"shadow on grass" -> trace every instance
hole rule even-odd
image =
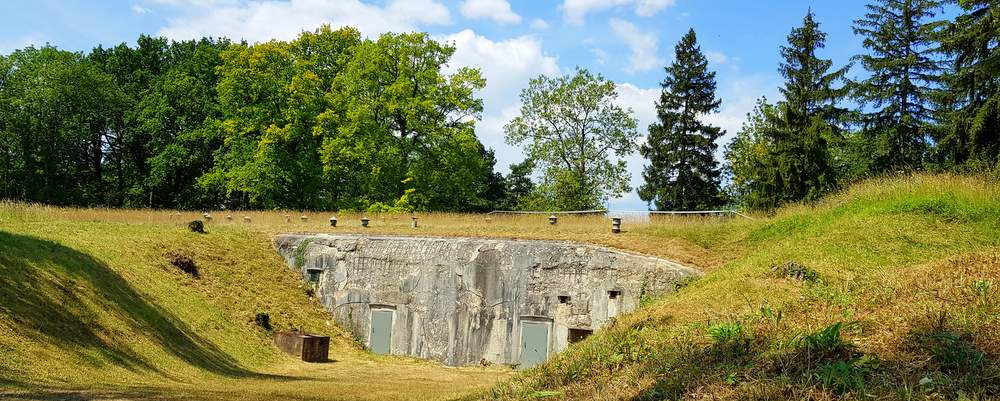
[[[21,334],[31,341],[55,347],[78,356],[74,363],[86,363],[97,367],[109,363],[136,371],[149,371],[164,375],[168,374],[132,350],[120,330],[99,326],[98,316],[112,316],[136,332],[141,333],[170,354],[197,368],[226,377],[256,377],[278,379],[292,379],[286,377],[257,374],[242,367],[232,357],[198,334],[173,314],[149,302],[119,275],[97,259],[52,241],[0,231],[0,318],[6,319]],[[25,378],[4,376],[0,371],[0,379],[15,383]]]

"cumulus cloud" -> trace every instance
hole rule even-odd
[[[500,41],[495,41],[477,34],[473,31],[467,29],[460,32],[438,38],[456,45],[456,51],[448,67],[454,69],[466,66],[479,68],[487,82],[487,87],[479,94],[484,100],[484,117],[477,125],[477,134],[484,145],[497,151],[498,170],[506,170],[511,163],[519,162],[524,158],[520,149],[505,144],[503,126],[518,114],[520,103],[519,95],[530,79],[541,74],[558,75],[560,71],[557,58],[544,52],[541,41],[531,36],[522,36]]]
[[[625,71],[631,74],[633,73],[647,71],[663,64],[665,61],[657,56],[658,38],[654,33],[647,32],[643,32],[630,22],[618,19],[610,19],[609,24],[617,37],[623,41],[630,51],[629,63]]]
[[[510,4],[507,0],[466,0],[461,7],[461,11],[464,16],[471,19],[490,19],[499,24],[517,24],[521,22],[521,16],[512,11]]]
[[[566,20],[574,24],[582,24],[587,14],[604,10],[616,7],[632,7],[636,15],[644,17],[652,16],[664,9],[673,5],[676,0],[564,0],[560,7]]]
[[[723,53],[719,51],[706,51],[705,54],[707,60],[711,63],[719,65],[726,64],[730,59]]]
[[[206,36],[224,36],[252,41],[264,41],[272,39],[292,39],[305,30],[314,29],[323,24],[329,24],[334,27],[351,26],[358,28],[365,36],[374,36],[387,31],[401,32],[417,30],[421,26],[450,24],[450,15],[447,7],[434,0],[393,0],[382,6],[364,3],[358,0],[254,0],[246,2],[238,2],[227,0],[156,0],[163,4],[171,5],[186,11],[183,17],[169,20],[166,26],[159,31],[161,35],[176,39],[188,39]]]
[[[531,26],[533,29],[540,30],[548,29],[549,28],[549,24],[543,19],[537,18],[532,21]]]

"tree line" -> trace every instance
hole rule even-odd
[[[220,208],[483,211],[492,209],[589,210],[631,190],[623,157],[637,150],[648,161],[638,195],[656,210],[702,210],[726,205],[768,210],[790,202],[811,201],[854,180],[878,175],[925,170],[996,169],[1000,155],[1000,27],[997,0],[876,0],[853,26],[866,51],[840,66],[820,55],[827,39],[810,10],[780,48],[781,100],[761,99],[733,140],[725,146],[722,162],[715,157],[723,131],[705,122],[705,116],[719,110],[716,81],[692,29],[677,44],[656,102],[657,117],[641,145],[634,113],[616,104],[616,83],[582,68],[566,76],[533,78],[521,94],[521,112],[504,127],[507,143],[522,146],[527,157],[505,176],[494,171],[496,157],[474,134],[484,104],[475,94],[487,84],[476,68],[448,69],[454,48],[423,33],[387,34],[364,40],[356,29],[322,27],[292,40],[250,44],[212,38],[179,42],[142,35],[134,46],[98,47],[87,53],[67,52],[50,46],[24,48],[0,57],[0,198],[56,204],[199,209]],[[957,4],[961,14],[949,21],[938,17],[948,4]],[[863,79],[847,77],[855,63],[864,69]]]
[[[474,124],[483,108],[475,93],[486,85],[478,70],[463,68],[448,74],[444,70],[455,48],[430,39],[425,33],[386,34],[374,40],[362,39],[358,30],[321,28],[290,41],[274,41],[252,45],[211,38],[176,42],[141,35],[136,46],[98,47],[86,54],[63,51],[50,46],[23,48],[0,58],[0,198],[56,204],[170,208],[266,208],[394,210],[487,210],[505,193],[493,171],[494,157],[475,137]]]

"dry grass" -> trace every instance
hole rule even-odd
[[[352,233],[443,236],[493,237],[524,239],[581,241],[613,247],[651,256],[662,257],[705,269],[709,269],[729,259],[707,247],[721,245],[714,242],[715,238],[706,238],[705,233],[730,231],[735,227],[749,222],[743,217],[656,216],[645,220],[635,218],[626,220],[621,234],[611,234],[610,220],[605,216],[583,215],[561,215],[556,225],[548,224],[548,215],[536,215],[439,213],[375,214],[348,212],[280,211],[210,211],[211,220],[206,222],[206,230],[217,228],[240,228],[268,235],[293,232],[326,233]],[[75,221],[135,223],[183,226],[193,220],[205,220],[202,212],[140,209],[66,208],[39,205],[7,204],[1,213],[27,221]],[[697,236],[687,238],[671,235],[680,231],[697,232]],[[329,219],[335,215],[339,222],[336,228],[330,226]],[[370,219],[369,228],[361,227],[362,216]],[[418,229],[411,228],[411,217],[418,218]]]
[[[131,398],[242,398],[343,399],[447,398],[471,392],[506,376],[506,372],[476,369],[446,369],[425,362],[368,356],[326,320],[316,304],[294,289],[298,285],[267,243],[271,234],[287,232],[331,232],[410,235],[499,237],[584,241],[675,260],[708,271],[706,277],[615,322],[543,366],[470,398],[516,399],[542,397],[549,399],[845,399],[873,397],[883,399],[987,399],[1000,391],[1000,375],[988,370],[972,375],[948,369],[921,341],[936,330],[954,332],[993,362],[998,356],[1000,275],[996,257],[1000,244],[1000,185],[994,180],[962,176],[934,175],[868,181],[816,204],[787,207],[773,216],[731,219],[668,217],[649,222],[627,221],[623,234],[613,235],[606,217],[562,216],[556,226],[547,225],[546,216],[493,216],[453,214],[418,214],[419,228],[410,228],[410,215],[371,215],[371,228],[360,228],[360,214],[338,213],[339,228],[328,227],[331,213],[265,212],[213,213],[204,236],[186,233],[187,221],[202,218],[199,212],[54,208],[34,205],[0,206],[0,230],[52,241],[95,257],[152,304],[168,311],[251,372],[295,379],[206,373],[163,350],[142,355],[163,365],[168,375],[119,367],[113,362],[76,369],[37,359],[79,361],[97,357],[88,354],[72,355],[34,343],[19,349],[24,323],[0,321],[0,383],[39,377],[38,383],[13,383],[31,388],[80,389]],[[865,390],[837,391],[820,380],[825,365],[801,357],[796,340],[838,322],[849,322],[841,339],[880,364],[864,372]],[[335,364],[300,365],[273,354],[265,337],[246,322],[249,314],[267,308],[279,325],[294,325],[337,335]],[[721,321],[744,326],[753,343],[747,355],[721,354],[707,330]],[[195,282],[150,261],[178,248],[192,254],[206,277]],[[125,349],[153,349],[140,334],[115,320],[97,322],[114,334],[136,334],[119,346]],[[816,280],[800,281],[784,275],[774,268],[792,260],[816,275]],[[63,289],[41,287],[43,293],[59,294]]]
[[[816,204],[785,208],[770,218],[696,227],[643,227],[650,237],[671,236],[725,255],[716,260],[702,259],[711,270],[704,278],[629,315],[543,366],[479,396],[495,399],[523,399],[542,391],[559,393],[550,399],[597,399],[612,394],[628,394],[628,399],[857,399],[873,397],[877,399],[987,399],[1000,395],[1000,300],[1000,281],[996,261],[1000,246],[1000,183],[974,177],[952,176],[919,176],[866,182]],[[804,359],[801,339],[838,323],[847,324],[839,340],[867,359]],[[751,344],[738,354],[709,335],[709,329],[720,322],[742,326]],[[811,280],[801,281],[784,275],[777,267],[792,261],[810,271]],[[981,354],[986,362],[971,371],[949,368],[948,358],[963,361]],[[838,386],[837,382],[857,379],[864,384]],[[958,339],[941,343],[943,337]]]
[[[446,399],[485,387],[510,375],[510,369],[448,368],[432,362],[370,355],[333,323],[317,301],[306,296],[299,280],[272,248],[267,234],[241,227],[213,226],[208,234],[190,233],[182,222],[122,222],[124,217],[155,216],[161,213],[135,212],[89,211],[6,205],[0,208],[0,398],[83,399],[334,399],[339,400]],[[275,329],[299,328],[332,336],[331,363],[305,364],[281,355],[271,343],[270,335],[251,323],[257,312],[268,312]],[[194,278],[169,264],[166,254],[183,254],[197,263],[201,278]]]

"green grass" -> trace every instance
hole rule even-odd
[[[370,355],[331,322],[316,300],[307,297],[299,279],[271,247],[268,235],[238,227],[218,227],[205,234],[193,234],[180,224],[137,223],[58,220],[10,206],[0,213],[0,398],[15,395],[59,399],[79,393],[89,396],[168,399],[423,399],[443,399],[485,386],[508,374],[500,370],[446,368],[424,361]],[[268,312],[275,330],[297,328],[332,336],[331,363],[305,364],[278,353],[269,334],[252,323],[257,312]],[[201,278],[191,277],[168,263],[168,252],[190,256],[197,264]]]
[[[717,265],[706,267],[707,276],[628,315],[548,363],[478,396],[493,399],[527,399],[536,391],[557,391],[562,399],[870,399],[989,399],[1000,396],[1000,263],[1000,185],[994,181],[962,176],[920,176],[868,181],[814,205],[785,208],[772,217],[699,226],[651,226],[643,229],[648,236],[684,239],[716,254]],[[954,366],[975,367],[957,371]]]
[[[285,219],[300,212],[252,212],[252,224],[243,223],[241,212],[228,222],[219,211],[203,236],[187,232],[186,223],[199,215],[185,212],[54,208],[26,205],[0,205],[0,394],[40,398],[253,399],[595,399],[702,399],[735,400],[796,399],[988,399],[1000,396],[1000,183],[978,176],[922,175],[863,182],[813,205],[794,206],[751,219],[662,218],[650,224],[627,224],[622,235],[611,235],[605,218],[567,216],[551,227],[542,216],[491,217],[450,214],[420,214],[420,229],[409,228],[409,216],[376,215],[366,230],[353,223],[360,215],[340,214],[341,228],[326,225],[330,213],[303,213],[309,220]],[[271,235],[283,232],[351,232],[582,240],[675,260],[705,270],[706,276],[669,295],[643,300],[643,308],[620,318],[543,365],[511,378],[506,369],[450,369],[430,362],[370,355],[333,323],[268,243]],[[332,364],[305,364],[278,354],[268,334],[251,323],[257,312],[268,312],[276,329],[299,328],[332,335]],[[202,278],[194,279],[168,264],[165,255],[173,252],[194,258]]]

